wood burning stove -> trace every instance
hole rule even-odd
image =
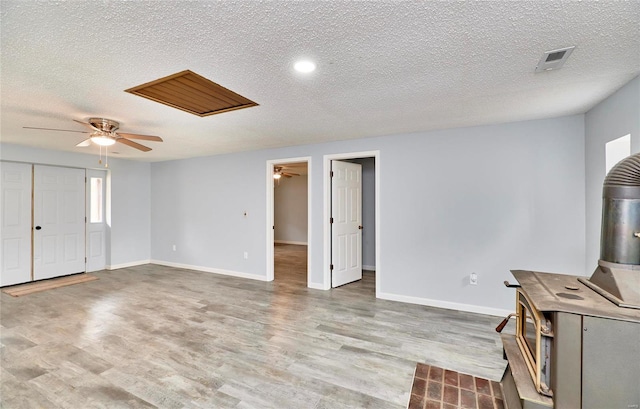
[[[534,409],[548,408],[589,409],[640,408],[640,309],[621,308],[580,282],[576,276],[529,271],[515,270],[511,272],[519,283],[516,293],[518,335],[501,334],[508,365],[501,383],[507,409]]]
[[[640,409],[640,153],[619,162],[606,177],[603,192],[603,217],[601,247],[601,259],[591,278],[531,271],[511,270],[519,285],[504,284],[516,288],[516,325],[516,335],[501,335],[508,364],[501,382],[507,409],[539,409],[546,408],[565,409]],[[501,331],[509,317],[495,329]]]

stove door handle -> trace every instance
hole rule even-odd
[[[496,332],[501,333],[502,331],[509,321],[510,318],[517,315],[515,313],[511,313],[495,328]]]
[[[512,284],[508,282],[510,281],[505,280],[504,283],[505,286],[509,288],[519,288],[522,286],[519,284]]]

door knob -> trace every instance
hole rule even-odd
[[[41,230],[41,226],[36,226],[35,229],[37,230]]]

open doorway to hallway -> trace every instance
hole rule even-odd
[[[278,281],[285,280],[289,282],[305,286],[307,281],[308,225],[308,174],[306,162],[295,162],[297,163],[278,164],[274,165],[274,279]]]
[[[327,289],[340,286],[367,286],[375,289],[376,297],[380,292],[380,283],[382,279],[382,271],[380,267],[381,244],[380,239],[380,206],[380,151],[367,151],[324,155],[324,255],[323,288]],[[361,183],[351,183],[359,178]]]
[[[307,287],[309,281],[310,271],[309,267],[310,263],[309,251],[310,245],[310,158],[291,158],[287,159],[267,161],[268,184],[267,199],[267,217],[269,233],[267,237],[267,274],[268,280],[273,280],[290,285]]]

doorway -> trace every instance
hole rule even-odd
[[[87,169],[85,181],[86,187],[86,208],[85,212],[86,230],[85,234],[86,240],[86,247],[85,251],[86,263],[86,272],[92,272],[105,269],[106,265],[107,204],[107,172],[103,170],[99,170]]]
[[[335,212],[332,194],[332,179],[331,174],[332,162],[352,162],[359,163],[368,168],[368,178],[373,179],[371,184],[373,192],[364,192],[364,203],[361,210],[367,208],[361,213],[366,213],[367,222],[362,222],[362,233],[367,230],[367,239],[363,240],[367,248],[365,257],[359,259],[360,266],[368,270],[375,271],[375,292],[377,297],[380,292],[380,284],[383,277],[380,265],[381,246],[380,237],[380,213],[379,209],[380,185],[380,151],[366,151],[349,153],[324,155],[324,252],[323,289],[331,289],[335,282],[340,283],[334,276],[335,268],[333,260],[338,255],[345,251],[334,249],[334,242],[331,219]]]
[[[279,278],[300,280],[299,274],[301,270],[306,270],[306,274],[301,280],[305,286],[309,285],[311,274],[311,215],[311,157],[306,157],[267,160],[267,282]],[[276,278],[276,262],[278,262],[279,273]],[[297,270],[298,276],[291,276]],[[287,264],[283,270],[282,262]]]

